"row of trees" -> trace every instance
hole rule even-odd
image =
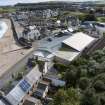
[[[74,61],[70,63],[71,64],[67,66],[60,64],[55,64],[54,66],[59,72],[63,73],[62,77],[66,82],[66,87],[64,89],[60,89],[55,95],[54,98],[55,96],[54,100],[51,105],[105,105],[105,49],[101,50],[98,50],[94,52],[91,56],[85,57],[81,57]],[[71,90],[75,91],[74,93],[68,92]],[[67,96],[69,97],[66,97]]]
[[[88,21],[97,21],[97,19],[94,12],[93,11],[89,11],[89,13],[86,13],[78,15],[79,20],[83,21],[81,22]]]

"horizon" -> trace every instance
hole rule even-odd
[[[79,1],[75,0],[0,0],[0,6],[13,5],[17,4],[18,3],[35,3],[42,2],[55,1],[59,1],[72,2],[80,2],[93,1],[104,1],[102,0],[77,0]]]

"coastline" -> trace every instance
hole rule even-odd
[[[3,21],[7,24],[8,28],[6,32],[4,34],[2,38],[0,38],[0,78],[8,72],[12,70],[9,69],[15,65],[15,64],[21,60],[30,53],[33,49],[33,48],[26,50],[28,49],[21,49],[23,47],[17,45],[16,41],[14,40],[13,33],[11,26],[11,22],[10,19],[2,19],[2,21]],[[12,51],[15,50],[16,50],[18,51]],[[18,50],[16,49],[20,49],[20,50]]]
[[[0,39],[4,36],[8,29],[8,27],[6,23],[2,20],[0,20]]]

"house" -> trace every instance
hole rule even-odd
[[[56,16],[58,16],[58,10],[56,9],[54,10],[48,9],[44,10],[43,11],[43,16],[44,18],[48,18]]]
[[[40,34],[39,30],[34,26],[30,26],[24,30],[23,33],[23,37],[28,40],[32,40],[39,39],[41,35]]]
[[[43,79],[46,80],[50,81],[50,84],[53,86],[57,87],[61,87],[65,86],[66,82],[62,80],[60,80],[60,79],[55,77],[55,76],[52,75],[54,74],[48,75],[50,74],[46,74]]]
[[[44,61],[45,62],[44,66],[43,73],[47,73],[48,69],[52,66],[52,62],[54,58],[54,55],[49,51],[44,49],[44,50],[40,48],[41,49],[39,49],[35,51],[34,50],[33,57],[33,58],[39,60],[40,61]]]
[[[83,23],[82,21],[80,27],[85,29],[89,29],[94,28],[94,25],[92,25],[96,22],[94,21],[84,21]]]
[[[105,33],[105,23],[96,23],[95,26],[96,30],[98,31],[101,36],[103,36],[103,33]]]
[[[67,26],[69,27],[73,27],[74,29],[78,28],[76,27],[79,26],[79,19],[77,17],[73,16],[69,16],[66,18]]]
[[[41,98],[45,98],[47,96],[48,90],[49,82],[45,81],[42,81],[38,83],[37,89],[34,93],[34,95],[33,93],[34,97]]]
[[[39,70],[38,65],[37,65],[22,79],[7,95],[6,94],[6,98],[9,102],[10,103],[12,104],[10,105],[18,105],[23,102],[24,97],[30,92],[30,89],[31,91],[33,87],[36,86],[37,86],[38,81],[41,79],[42,75],[42,74]]]
[[[27,96],[24,100],[23,104],[21,105],[42,105],[41,101],[40,100],[30,96]]]

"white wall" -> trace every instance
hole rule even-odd
[[[95,26],[97,30],[98,30],[100,35],[104,35],[102,34],[105,33],[105,27],[103,27]]]

